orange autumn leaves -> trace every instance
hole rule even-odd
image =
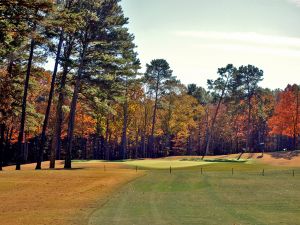
[[[284,135],[290,137],[298,136],[299,132],[300,125],[299,114],[299,87],[296,85],[291,86],[290,84],[284,91],[280,92],[278,97],[278,101],[275,107],[273,116],[269,119],[268,124],[270,131],[270,135]]]

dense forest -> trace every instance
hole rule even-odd
[[[294,150],[298,148],[299,120],[299,86],[295,84],[288,85],[284,90],[270,90],[260,86],[264,74],[262,69],[252,65],[222,65],[216,70],[218,77],[214,80],[208,80],[206,89],[195,84],[184,85],[176,77],[166,59],[154,59],[146,65],[146,70],[142,71],[133,36],[128,29],[128,20],[125,16],[118,0],[8,0],[0,2],[0,170],[3,165],[16,164],[16,170],[21,169],[21,163],[36,162],[36,169],[41,169],[41,161],[50,160],[50,167],[54,168],[56,159],[65,159],[65,168],[71,168],[71,159],[102,159],[111,160],[131,158],[159,157],[177,155],[202,155],[289,150]],[[44,68],[49,59],[54,59],[53,69],[49,71]]]

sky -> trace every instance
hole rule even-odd
[[[300,0],[122,0],[122,5],[125,15],[129,20],[129,31],[135,35],[135,41],[141,62],[143,67],[141,71],[145,71],[145,65],[153,59],[163,58],[168,61],[175,76],[185,84],[195,83],[206,88],[207,79],[215,79],[217,75],[217,69],[231,63],[237,67],[250,64],[257,66],[264,71],[264,79],[260,85],[271,89],[280,88],[285,88],[287,84],[299,83],[300,73]]]

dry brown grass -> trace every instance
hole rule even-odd
[[[108,199],[108,195],[115,191],[121,186],[130,181],[143,174],[143,172],[128,169],[122,165],[110,163],[105,165],[107,171],[104,171],[104,163],[74,163],[74,170],[62,170],[64,169],[35,171],[33,163],[22,167],[22,171],[15,171],[13,167],[6,167],[0,174],[0,224],[3,225],[55,225],[86,224],[87,219],[91,213]],[[57,168],[62,168],[62,163],[59,162]],[[42,165],[47,168],[47,162]]]
[[[260,153],[251,153],[243,154],[242,158],[245,159],[253,159],[263,163],[272,165],[277,166],[299,167],[300,167],[300,152],[296,151],[294,152],[283,152],[265,153],[262,158],[262,154]],[[233,157],[235,156],[234,154]]]
[[[263,163],[275,166],[300,167],[300,151],[295,151],[291,152],[281,152],[265,153],[263,157],[261,153],[244,153],[241,158],[242,159],[252,159],[257,161]],[[211,159],[220,158],[227,159],[225,158],[233,159],[237,159],[239,156],[239,154],[232,154],[228,155],[211,156],[207,156],[204,158]],[[171,157],[167,157],[167,159],[172,160],[177,160],[189,158],[201,158],[201,156],[175,156]]]

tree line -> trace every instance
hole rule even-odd
[[[36,162],[36,169],[41,169],[41,161],[50,160],[50,168],[55,168],[56,159],[65,159],[65,168],[71,168],[71,159],[104,159],[108,160],[132,158],[157,157],[176,155],[199,155],[222,154],[258,151],[270,151],[286,149],[298,149],[299,106],[299,85],[290,85],[284,90],[272,90],[260,87],[264,71],[252,65],[236,67],[231,64],[217,70],[218,78],[214,80],[208,80],[208,89],[192,84],[186,86],[178,80],[165,59],[154,59],[146,65],[146,72],[140,73],[141,66],[135,49],[134,36],[127,29],[128,19],[124,15],[119,0],[22,0],[18,1],[9,0],[0,3],[0,160],[0,166],[15,163],[17,171],[21,169],[21,163]],[[54,59],[53,69],[49,71],[44,68],[46,63],[50,58]]]

